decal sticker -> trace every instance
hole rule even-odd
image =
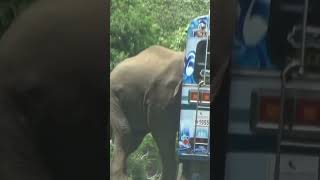
[[[207,16],[202,16],[204,17],[197,18],[192,21],[188,29],[188,37],[199,37],[197,38],[206,37],[208,35],[209,31],[208,27],[209,17]]]
[[[181,116],[182,118],[180,122],[179,141],[179,151],[180,155],[208,155],[209,151],[209,132],[210,122],[209,124],[210,119],[209,114],[210,116],[210,111],[206,110],[200,110],[198,111],[197,120],[197,124],[195,127],[196,114],[196,110],[182,110],[181,112]]]
[[[197,82],[194,79],[194,73],[195,57],[195,53],[196,52],[192,51],[185,57],[185,67],[183,77],[183,82],[187,84],[194,84]]]
[[[234,53],[233,66],[240,68],[257,69],[274,69],[275,67],[271,64],[266,43],[267,37],[267,33],[269,17],[270,0],[238,0],[238,11],[237,24],[234,43]]]

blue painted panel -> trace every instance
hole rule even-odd
[[[185,57],[184,63],[183,82],[185,84],[195,84],[199,83],[195,80],[194,75],[194,70],[196,50],[198,42],[202,40],[206,40],[206,36],[210,34],[210,25],[208,24],[210,20],[209,16],[200,16],[191,21],[191,22],[188,28],[187,35],[187,41]]]
[[[236,31],[234,44],[233,65],[234,67],[244,69],[261,69],[259,70],[268,69],[275,69],[276,67],[272,65],[267,47],[267,36],[269,16],[270,4],[270,0],[238,0],[238,13]]]
[[[209,151],[208,143],[209,133],[209,121],[210,117],[209,105],[205,105],[208,107],[203,108],[199,107],[198,112],[197,118],[199,126],[195,129],[197,106],[196,104],[189,103],[189,89],[198,90],[197,85],[199,82],[194,76],[197,46],[200,41],[207,40],[207,36],[210,32],[210,25],[208,24],[210,21],[209,16],[201,16],[192,20],[188,28],[187,35],[187,43],[185,52],[183,79],[181,106],[180,124],[179,135],[179,142],[178,153],[181,159],[192,159],[196,158],[204,159],[208,160],[210,156],[208,151]],[[201,142],[204,144],[193,144],[195,135],[197,142]],[[200,88],[203,90],[210,90],[209,86]],[[203,122],[205,126],[200,125]]]

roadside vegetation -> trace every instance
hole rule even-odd
[[[110,71],[120,62],[126,58],[135,55],[144,49],[156,44],[178,51],[184,51],[186,44],[186,32],[188,25],[194,17],[208,14],[209,1],[203,0],[122,0],[112,0],[110,25],[110,44],[111,50]],[[158,149],[150,133],[145,138],[141,145],[128,159],[128,174],[130,179],[135,180],[151,180],[158,179],[161,174],[161,162],[158,153]],[[110,143],[111,148],[110,157],[112,156],[113,145]]]
[[[111,71],[121,60],[134,55],[152,45],[161,45],[168,48],[176,50],[183,51],[185,47],[186,37],[186,32],[188,25],[192,19],[198,16],[207,14],[209,7],[209,0],[137,0],[133,1],[129,0],[111,0],[110,39],[111,54],[110,69]]]

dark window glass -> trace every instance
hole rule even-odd
[[[208,70],[210,70],[210,59],[209,55],[206,51],[206,46],[207,40],[203,40],[199,42],[196,49],[195,67],[195,77],[198,83],[199,82],[204,79],[203,78],[201,75],[201,71]],[[208,46],[208,52],[210,49],[210,41],[208,41],[209,45]],[[205,69],[205,64],[206,56],[207,54],[207,60],[206,67]]]
[[[300,54],[301,40],[302,32],[301,27],[303,20],[303,15],[304,1],[298,0],[272,0],[271,5],[269,22],[268,35],[268,47],[272,63],[277,66],[283,68],[289,59],[295,58],[296,59],[300,59]],[[320,29],[320,23],[319,19],[320,13],[320,0],[310,0],[309,3],[308,19],[307,26],[314,28],[314,29],[306,32],[306,51],[305,62],[306,68],[315,68],[319,69],[320,59],[318,58],[320,55]]]

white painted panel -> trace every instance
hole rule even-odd
[[[274,180],[275,154],[253,153],[228,153],[226,161],[226,175],[225,180]],[[280,171],[280,180],[318,180],[319,157],[313,156],[293,155],[285,154],[281,154]]]
[[[228,153],[226,161],[226,175],[225,180],[271,180],[270,177],[270,168],[272,168],[272,156],[271,154],[249,153]]]
[[[283,180],[318,180],[318,159],[319,158],[310,156],[294,155],[281,155],[280,168],[280,179]]]

